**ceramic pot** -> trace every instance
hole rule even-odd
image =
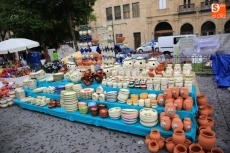
[[[207,117],[208,122],[207,126],[211,127],[212,129],[214,126],[214,119],[211,117]]]
[[[184,99],[180,96],[175,99],[180,99],[182,102],[183,104]]]
[[[206,129],[211,130],[211,127],[209,126],[200,126],[198,132],[199,132],[199,134],[202,129]]]
[[[204,94],[197,94],[197,102],[199,106],[201,106],[206,105],[207,101],[206,95]]]
[[[149,77],[154,77],[154,69],[152,68],[150,68],[148,73]]]
[[[100,110],[96,107],[91,107],[90,106],[89,111],[92,116],[97,116],[98,114],[98,110]]]
[[[181,110],[182,108],[182,100],[181,99],[177,99],[175,100],[174,101],[174,105],[176,108],[176,110]]]
[[[180,91],[180,96],[183,98],[187,98],[189,95],[189,89],[186,87],[182,87]]]
[[[188,98],[184,100],[183,104],[183,108],[187,111],[191,111],[192,107],[193,107],[193,103],[192,99]]]
[[[211,151],[211,153],[224,153],[223,150],[222,150],[219,148],[212,148]]]
[[[117,37],[117,41],[118,39],[119,43],[123,43],[123,42],[125,39],[125,37]]]
[[[186,139],[183,145],[187,148],[188,151],[189,147],[192,143],[189,139]]]
[[[178,87],[172,87],[171,90],[172,92],[172,96],[173,98],[177,98],[179,95],[180,94],[179,89]]]
[[[166,113],[165,112],[161,112],[160,117],[160,119],[161,121],[163,116],[167,116],[168,117]]]
[[[173,142],[176,144],[183,144],[184,143],[186,138],[184,134],[184,131],[182,129],[176,128],[174,131],[173,136],[172,134]]]
[[[166,105],[165,104],[164,94],[158,94],[157,99],[158,105],[162,106]]]
[[[167,116],[169,116],[171,119],[176,113],[176,109],[173,103],[167,103],[164,110]]]
[[[99,113],[102,118],[106,118],[108,115],[108,109],[104,108],[103,108],[99,110]]]
[[[150,133],[150,138],[153,140],[159,141],[161,137],[160,133],[158,129],[152,129]]]
[[[209,111],[207,105],[205,105],[197,107],[199,108],[199,112],[198,110],[199,114],[200,115],[208,116],[209,115]]]
[[[183,128],[185,132],[189,132],[191,129],[192,124],[191,126],[192,123],[190,118],[184,118],[183,124]]]
[[[158,142],[157,140],[158,146],[159,144],[159,149],[162,149],[165,145],[165,140],[162,136]]]
[[[101,83],[103,79],[103,77],[98,74],[96,74],[95,73],[94,78],[97,83]]]
[[[173,152],[174,153],[187,153],[187,148],[182,144],[177,144],[174,149]]]
[[[204,150],[210,150],[215,147],[216,143],[215,131],[214,133],[212,130],[202,129],[200,132],[199,136],[198,137],[198,142]]]
[[[165,105],[168,103],[174,103],[174,98],[168,98],[170,99],[165,99]]]
[[[173,139],[174,138],[170,137],[166,139],[166,148],[168,152],[172,153],[175,146],[174,141],[173,143]]]
[[[202,153],[203,152],[202,147],[198,144],[191,144],[189,147],[189,153]]]
[[[160,123],[161,128],[166,131],[169,130],[170,130],[171,126],[171,121],[169,117],[167,116],[162,116]]]
[[[171,89],[167,88],[165,89],[164,90],[164,99],[168,99],[172,98],[172,93]]]
[[[198,117],[198,122],[199,126],[207,126],[208,125],[208,121],[206,116],[201,115],[201,116]]]
[[[183,129],[183,123],[181,119],[179,118],[174,118],[172,122],[172,130],[179,129]]]
[[[213,113],[213,106],[209,104],[207,104],[207,108],[209,113],[208,116],[211,116]]]
[[[159,146],[156,140],[151,140],[148,146],[148,149],[153,153],[157,153],[159,150]]]
[[[145,143],[148,147],[149,142],[150,144],[151,139],[149,135],[148,134],[145,138]]]

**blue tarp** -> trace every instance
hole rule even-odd
[[[212,68],[214,76],[214,80],[217,84],[217,87],[221,88],[226,89],[229,87],[230,87],[230,54],[214,54],[211,56],[212,64]]]

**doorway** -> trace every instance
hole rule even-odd
[[[173,31],[172,27],[169,23],[165,22],[161,22],[157,24],[155,28],[155,32],[154,37],[156,41],[158,41],[158,37],[163,36],[171,36],[173,35]]]
[[[139,32],[135,33],[133,33],[134,37],[134,48],[135,50],[139,47],[141,46],[141,33]]]

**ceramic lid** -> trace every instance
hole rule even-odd
[[[135,59],[137,60],[143,60],[144,58],[140,56]]]
[[[156,116],[158,114],[156,110],[151,108],[144,108],[140,110],[140,114],[143,116]]]
[[[129,61],[133,59],[131,57],[127,57],[123,60],[125,61]]]
[[[157,61],[157,59],[152,57],[149,59],[147,60],[149,61]]]

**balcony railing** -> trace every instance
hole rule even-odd
[[[211,0],[209,1],[201,2],[201,11],[210,11],[211,9],[212,2],[213,3],[218,3],[218,0]]]
[[[177,13],[182,14],[191,13],[195,12],[195,3],[191,3],[193,4],[189,4],[179,5],[179,12]]]

